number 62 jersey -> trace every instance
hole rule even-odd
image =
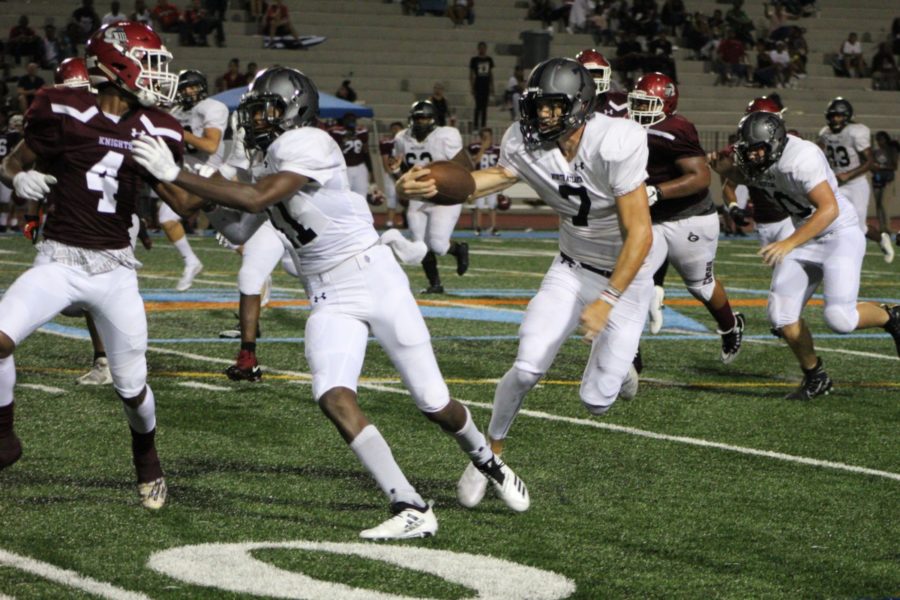
[[[137,107],[120,117],[102,113],[93,94],[83,89],[48,88],[38,91],[25,116],[25,142],[38,157],[38,168],[58,179],[48,195],[47,219],[43,232],[46,238],[71,246],[94,250],[118,249],[130,247],[129,231],[142,179],[150,180],[149,174],[133,160],[131,142],[136,137],[146,134],[163,139],[178,162],[183,157],[183,130],[175,119],[158,109]]]
[[[532,186],[541,198],[560,215],[560,250],[573,259],[601,268],[612,270],[623,244],[617,216],[616,199],[638,188],[647,178],[648,145],[646,131],[634,121],[594,114],[585,125],[575,158],[569,163],[555,144],[533,148],[525,145],[519,124],[510,125],[503,138],[499,164]]]

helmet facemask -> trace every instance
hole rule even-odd
[[[828,112],[826,116],[829,129],[833,133],[838,133],[845,128],[849,121],[846,113],[838,111]],[[844,117],[839,120],[835,117]]]
[[[526,90],[520,100],[521,117],[520,126],[527,144],[536,145],[550,142],[554,142],[579,126],[582,121],[573,116],[572,102],[565,94],[543,94],[539,90]]]
[[[276,94],[253,94],[243,99],[237,109],[239,126],[245,130],[244,144],[247,149],[259,149],[265,151],[285,130],[283,123],[286,105],[282,97]]]
[[[132,48],[127,51],[126,56],[140,66],[140,72],[135,81],[136,90],[131,90],[143,106],[152,106],[158,104],[171,104],[174,100],[177,90],[178,76],[169,72],[169,63],[172,59],[172,54],[166,50],[162,49]]]
[[[656,96],[651,95],[642,90],[634,90],[628,94],[628,115],[630,119],[638,123],[644,127],[649,127],[663,121],[667,116],[664,111],[664,103],[662,99]]]
[[[775,157],[770,144],[766,142],[759,142],[751,145],[744,142],[739,142],[734,146],[735,154],[734,152],[735,162],[737,167],[745,177],[752,181],[761,176],[770,166],[776,162],[779,157]]]

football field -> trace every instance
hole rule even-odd
[[[264,373],[262,383],[232,383],[223,376],[239,345],[216,335],[236,322],[238,256],[207,237],[190,240],[206,268],[186,294],[172,291],[183,266],[177,252],[159,236],[152,251],[138,250],[140,282],[149,320],[149,381],[157,397],[157,445],[169,487],[168,504],[156,514],[139,508],[127,425],[112,387],[75,387],[74,379],[90,368],[92,353],[83,319],[58,317],[17,349],[16,429],[25,449],[20,461],[0,474],[0,598],[306,598],[310,599],[465,598],[884,598],[900,596],[900,362],[890,336],[878,329],[842,337],[828,332],[819,295],[805,313],[835,388],[830,395],[804,404],[783,399],[800,381],[801,372],[787,346],[769,333],[765,304],[771,272],[756,255],[758,242],[751,238],[721,240],[716,271],[747,323],[742,354],[732,365],[722,365],[714,321],[669,271],[664,330],[641,339],[644,369],[637,398],[618,402],[604,418],[591,417],[579,402],[578,387],[589,349],[576,336],[566,343],[545,379],[529,395],[507,441],[504,458],[530,488],[531,510],[515,515],[491,492],[476,509],[461,508],[454,487],[467,461],[453,440],[419,414],[383,351],[372,339],[359,388],[361,407],[382,432],[402,468],[424,498],[434,500],[440,528],[435,538],[394,543],[361,543],[357,533],[388,518],[387,501],[313,401],[302,339],[309,306],[298,281],[276,270],[272,302],[263,313],[257,351]],[[447,295],[418,297],[452,396],[468,405],[478,426],[486,426],[497,380],[515,360],[518,322],[558,249],[555,235],[510,233],[498,238],[469,238],[472,267],[462,279],[453,274],[450,256],[440,260]],[[900,261],[888,266],[871,243],[863,267],[860,298],[900,303]],[[0,236],[0,291],[32,262],[34,249],[21,237]],[[426,285],[420,267],[405,267],[415,291]]]

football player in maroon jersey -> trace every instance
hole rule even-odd
[[[610,91],[612,69],[609,63],[601,53],[593,49],[585,49],[577,54],[575,59],[583,65],[591,74],[597,86],[597,98],[595,102],[595,111],[612,117],[627,117],[627,94],[622,92]]]
[[[347,112],[335,126],[327,131],[340,147],[347,165],[347,173],[352,191],[367,198],[370,184],[374,184],[374,177],[368,145],[369,139],[369,133],[367,128],[357,125],[357,118],[355,114]]]
[[[479,140],[467,146],[476,170],[491,168],[496,165],[500,156],[500,147],[493,143],[493,130],[487,126],[479,131]],[[474,202],[472,217],[472,223],[476,236],[480,236],[482,231],[481,222],[482,211],[489,210],[490,227],[485,235],[499,236],[500,234],[496,226],[496,216],[499,194],[491,194],[477,198]]]
[[[88,72],[98,94],[85,90],[50,88],[39,90],[27,114],[24,139],[3,162],[0,179],[29,203],[46,202],[47,217],[34,266],[21,275],[0,299],[0,469],[13,465],[23,450],[13,430],[13,391],[16,378],[13,351],[26,337],[71,305],[90,311],[107,348],[114,388],[122,401],[131,432],[133,456],[141,504],[148,509],[160,509],[166,500],[166,486],[155,445],[156,418],[154,394],[146,382],[147,323],[135,271],[137,265],[128,234],[140,181],[150,180],[161,195],[184,212],[195,209],[189,196],[159,183],[133,160],[132,139],[146,134],[163,139],[177,158],[183,155],[183,130],[173,118],[154,107],[158,102],[173,99],[177,78],[167,70],[172,57],[152,28],[139,23],[122,22],[101,27],[86,43]]]
[[[385,227],[390,228],[394,227],[398,202],[396,191],[393,178],[395,174],[399,175],[400,171],[400,160],[394,160],[392,157],[394,145],[394,139],[399,132],[403,130],[404,126],[402,122],[396,121],[390,124],[390,132],[388,136],[384,137],[379,140],[379,151],[381,158],[383,172],[384,194],[386,198],[387,216]]]
[[[724,289],[715,277],[713,268],[719,233],[718,217],[709,191],[710,171],[694,125],[677,113],[678,91],[673,79],[661,73],[649,73],[641,77],[628,97],[628,117],[647,128],[649,152],[647,181],[654,235],[666,241],[659,247],[680,274],[689,292],[704,305],[716,321],[722,339],[720,359],[726,364],[732,362],[740,352],[744,325],[744,316],[733,312]]]

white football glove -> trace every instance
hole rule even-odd
[[[380,238],[381,243],[390,247],[397,258],[401,263],[409,265],[420,264],[429,250],[423,241],[412,241],[407,239],[396,229],[389,229],[382,234]]]
[[[16,195],[21,199],[31,201],[42,201],[50,191],[50,186],[57,183],[56,177],[34,170],[18,172],[13,179],[13,184]]]
[[[144,135],[132,141],[133,149],[133,155],[137,163],[145,169],[155,178],[164,182],[173,182],[181,172],[181,168],[177,165],[171,152],[167,145],[159,138]]]
[[[647,185],[646,187],[648,199],[648,205],[653,206],[660,198],[659,189],[655,186]]]
[[[219,245],[224,247],[228,249],[235,250],[241,247],[231,242],[220,232],[216,232],[215,238]]]

